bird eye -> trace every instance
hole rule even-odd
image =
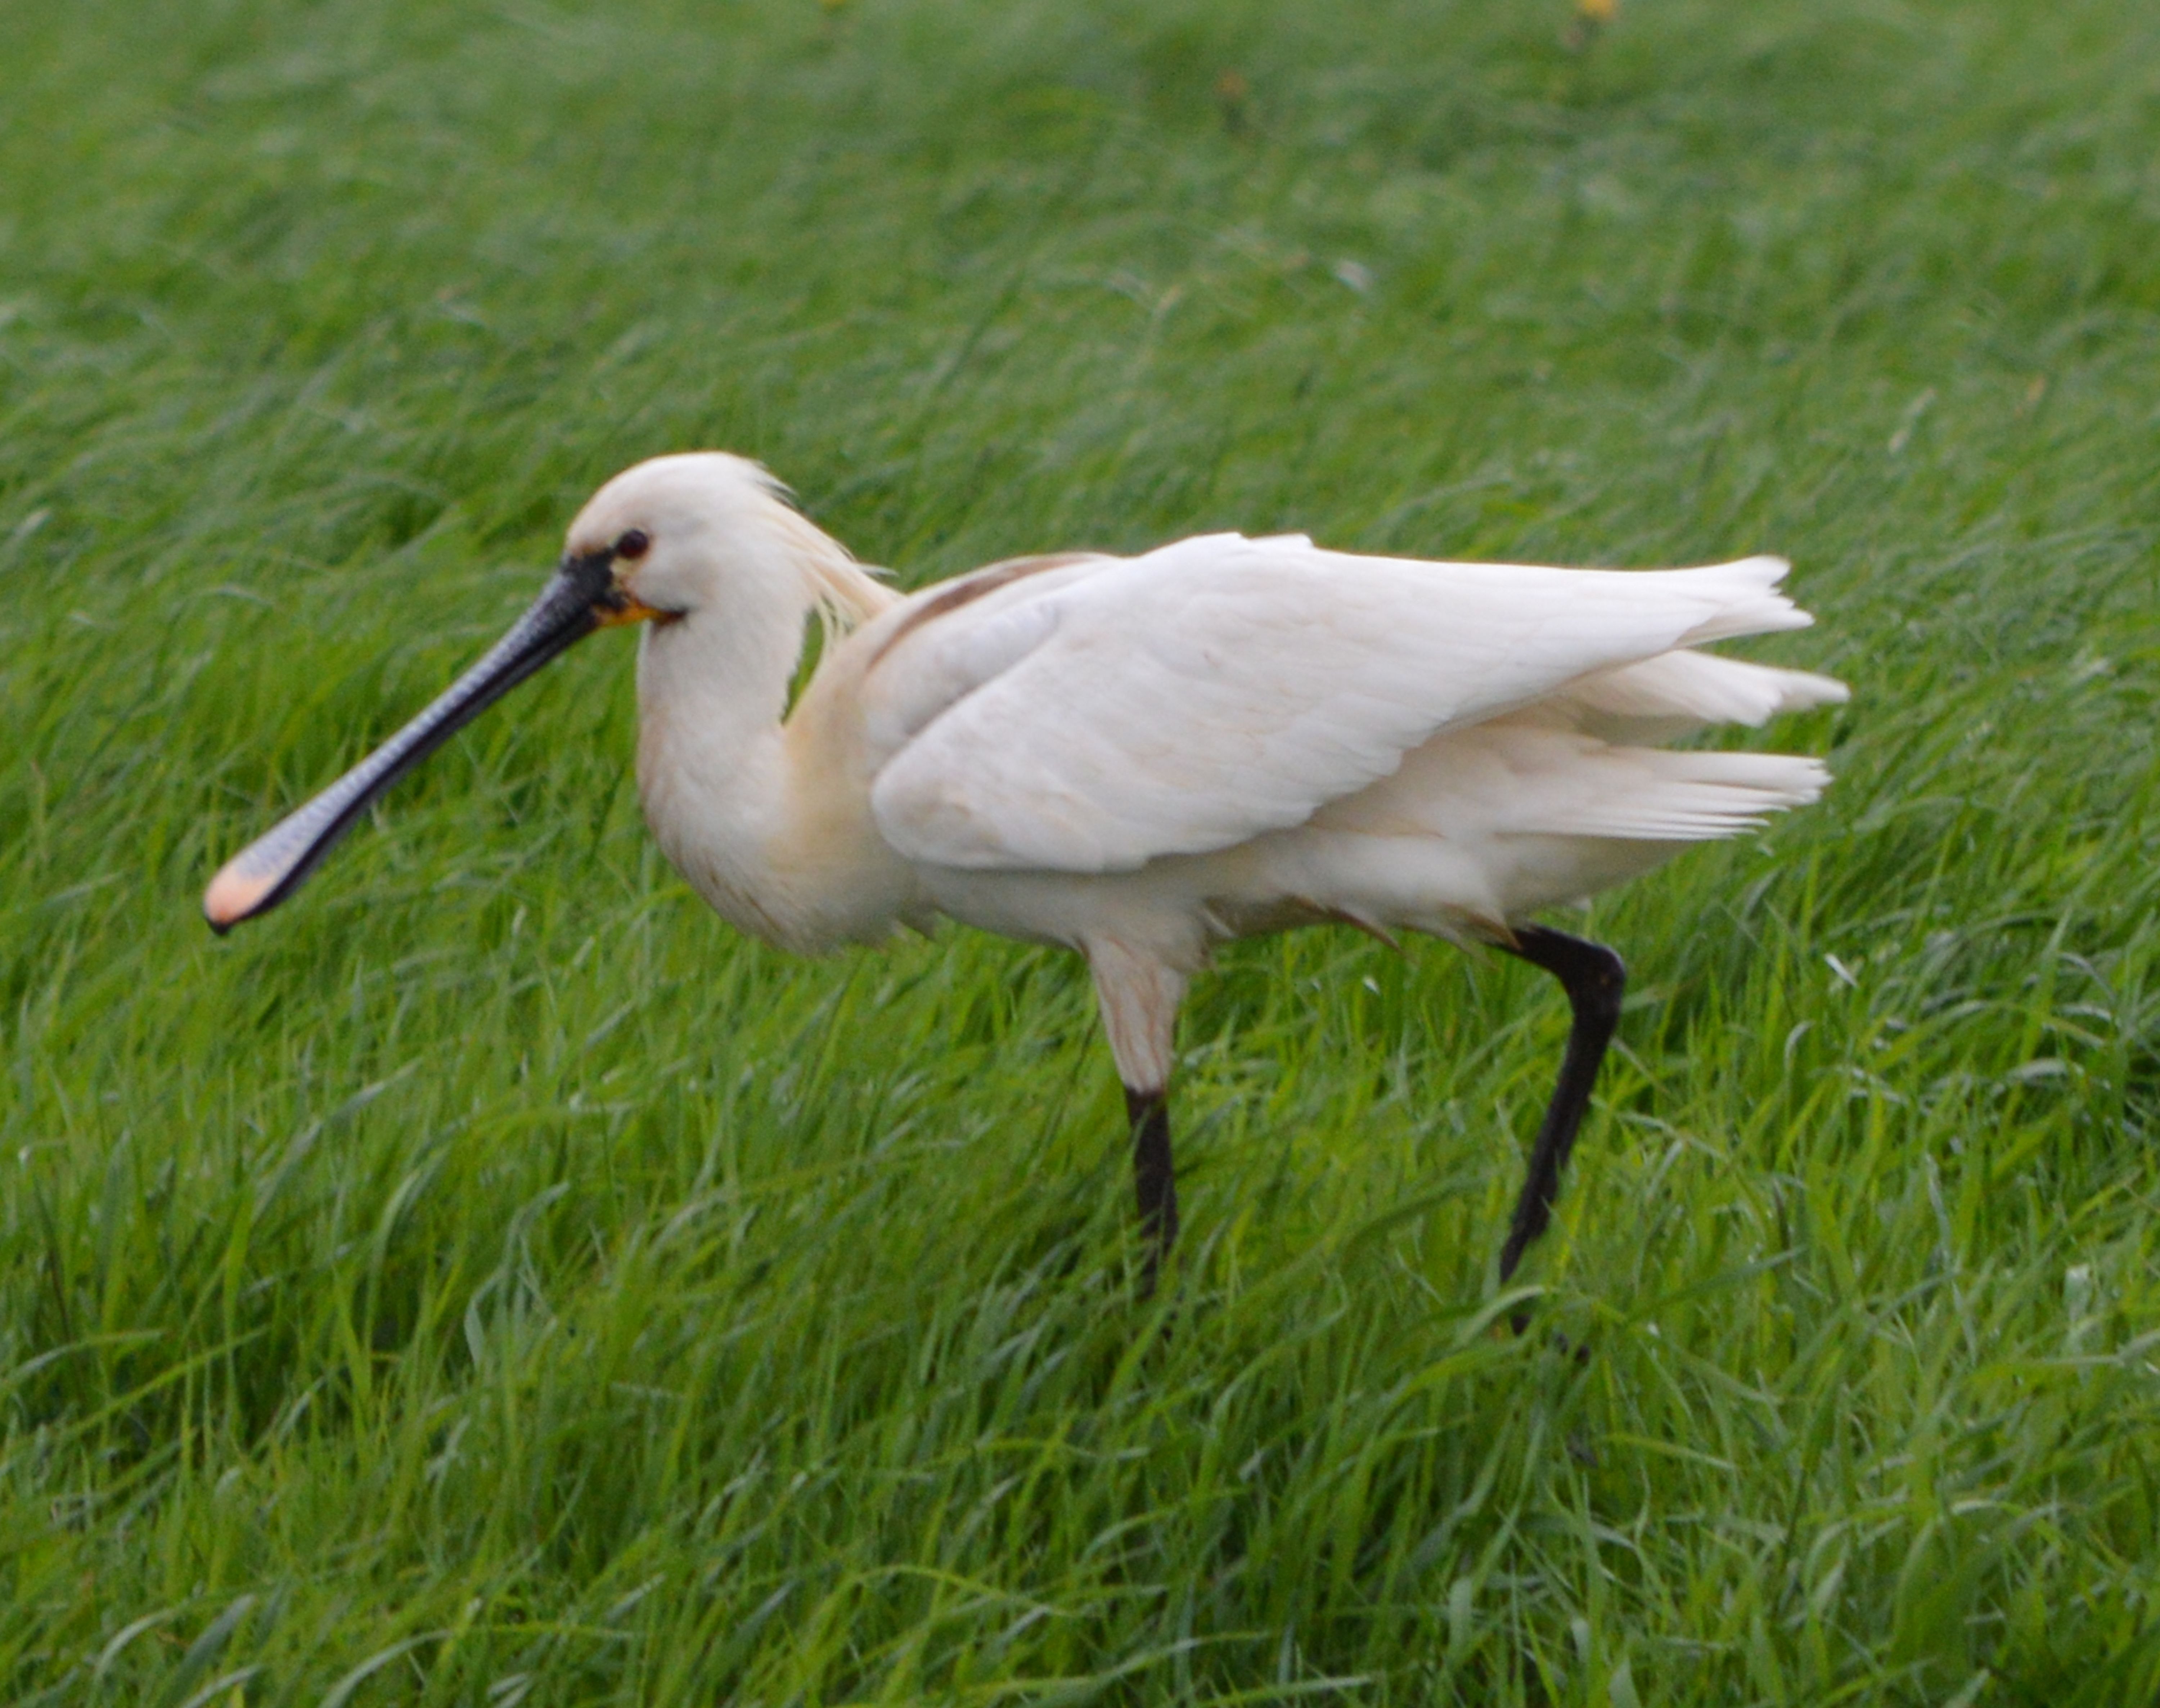
[[[641,530],[633,528],[624,532],[614,544],[614,555],[620,558],[635,560],[645,555],[651,545],[650,537]]]

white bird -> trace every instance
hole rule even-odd
[[[1303,537],[1195,537],[1128,558],[1083,551],[1007,560],[904,597],[802,517],[757,464],[709,452],[653,459],[609,480],[578,515],[550,584],[508,635],[427,710],[338,781],[231,860],[208,886],[204,909],[219,932],[285,899],[377,794],[494,698],[595,628],[640,622],[638,777],[645,817],[674,867],[726,920],[772,945],[810,954],[950,917],[1007,937],[1071,947],[1088,961],[1130,1116],[1150,1285],[1179,1227],[1166,1105],[1181,998],[1218,942],[1324,921],[1493,946],[1553,973],[1571,1001],[1573,1030],[1499,1262],[1503,1281],[1544,1227],[1619,1008],[1625,970],[1614,953],[1529,920],[1654,867],[1691,842],[1730,836],[1820,795],[1828,774],[1813,757],[1659,746],[1685,730],[1844,701],[1844,685],[1824,677],[1706,654],[1701,644],[1810,622],[1778,589],[1787,564],[1765,556],[1692,570],[1618,572],[1432,562],[1327,552]],[[812,616],[825,628],[819,667],[789,706]]]

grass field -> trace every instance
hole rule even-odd
[[[738,5],[82,4],[0,8],[0,1700],[155,1705],[837,1702],[2131,1703],[2160,1689],[2160,17],[2142,0],[1638,0],[1578,53],[1560,0],[1250,8],[1221,0],[761,0]],[[1781,550],[1820,627],[1754,650],[1847,677],[1855,702],[1774,732],[1839,773],[1830,798],[1752,843],[1699,851],[1593,910],[1637,982],[1553,1231],[1524,1270],[1550,1334],[1497,1335],[1493,1256],[1565,1027],[1550,983],[1512,964],[1325,932],[1237,948],[1187,1010],[1178,1106],[1189,1240],[1159,1300],[1139,1304],[1118,1090],[1074,962],[967,934],[801,964],[733,937],[663,865],[636,817],[629,647],[590,641],[405,785],[287,911],[219,942],[195,911],[214,864],[401,721],[522,608],[584,492],[637,456],[709,444],[765,459],[822,524],[911,584],[1012,552],[1241,527],[1422,554],[1649,565]]]

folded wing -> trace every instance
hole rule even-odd
[[[1295,824],[1396,770],[1405,755],[1439,732],[1538,703],[1578,683],[1585,721],[1720,716],[1736,698],[1758,714],[1811,698],[1801,683],[1669,665],[1629,682],[1627,668],[1723,636],[1804,626],[1811,620],[1776,589],[1787,565],[1768,557],[1699,569],[1639,573],[1435,563],[1325,552],[1303,538],[1213,536],[1185,541],[1135,558],[1065,560],[1050,573],[1011,580],[900,631],[865,676],[863,695],[876,773],[871,802],[881,833],[906,856],[967,870],[1128,870],[1165,854],[1208,852]]]

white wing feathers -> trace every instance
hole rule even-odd
[[[1776,715],[1848,700],[1846,685],[1827,677],[1687,651],[1675,651],[1638,662],[1594,674],[1571,683],[1555,697],[1576,726],[1608,741],[1654,745],[1713,724],[1731,723],[1759,728]]]
[[[927,863],[970,870],[1129,870],[1165,854],[1209,852],[1306,821],[1317,809],[1389,775],[1434,734],[1547,699],[1564,688],[1580,724],[1761,717],[1842,695],[1827,679],[1722,660],[1661,654],[1731,636],[1804,626],[1811,620],[1776,589],[1787,566],[1768,557],[1695,570],[1631,573],[1424,562],[1323,552],[1300,536],[1255,540],[1228,535],[1189,539],[1132,559],[1091,559],[1028,576],[896,632],[863,683],[878,826],[901,854]]]

